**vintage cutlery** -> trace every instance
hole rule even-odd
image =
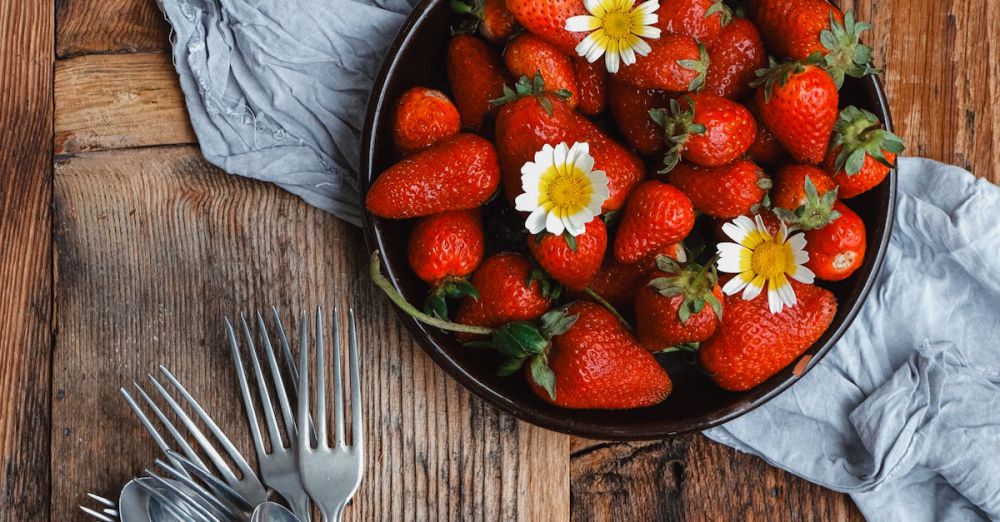
[[[302,519],[283,506],[274,502],[266,502],[259,505],[254,511],[249,522],[298,522],[303,521],[308,522],[309,518]]]

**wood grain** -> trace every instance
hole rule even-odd
[[[51,170],[53,26],[53,6],[51,2],[26,0],[14,2],[0,2],[0,462],[0,520],[45,520],[48,516],[49,494],[50,376],[49,369],[53,332],[52,317]]]
[[[56,154],[82,151],[153,145],[194,143],[196,138],[190,125],[176,74],[169,54],[125,54],[121,55],[88,55],[57,62],[55,69],[55,148]]]
[[[249,444],[223,336],[221,317],[274,304],[287,311],[309,310],[318,304],[355,306],[358,310],[366,420],[367,476],[348,516],[351,520],[563,520],[569,510],[568,438],[518,422],[474,398],[435,366],[397,322],[389,304],[364,277],[366,258],[359,231],[271,186],[231,176],[207,165],[194,147],[184,146],[87,153],[58,160],[55,171],[56,242],[60,277],[57,307],[61,328],[54,356],[53,473],[62,478],[53,485],[53,520],[71,520],[85,490],[109,494],[153,461],[155,449],[116,391],[162,362],[178,375],[246,452]]]
[[[165,51],[169,49],[169,26],[154,0],[55,0],[57,17],[56,52],[58,57],[62,58],[89,53],[123,53]]]

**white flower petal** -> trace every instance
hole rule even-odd
[[[722,288],[723,292],[727,295],[733,295],[739,292],[745,288],[749,282],[739,276],[736,276],[729,280]]]
[[[591,31],[600,26],[600,20],[590,15],[579,15],[577,16],[573,16],[567,19],[565,25],[565,30],[572,32],[586,32]]]
[[[742,243],[749,233],[749,231],[743,228],[739,222],[739,218],[736,220],[722,224],[722,232],[737,244]]]
[[[534,212],[538,208],[543,208],[538,206],[538,195],[526,192],[519,195],[515,198],[515,209],[524,212]]]
[[[814,282],[815,276],[814,272],[810,269],[804,266],[795,266],[795,271],[789,274],[790,277],[802,283],[807,284],[813,284]]]
[[[613,51],[609,50],[605,51],[605,61],[606,67],[609,72],[613,74],[617,73],[619,69],[620,57],[617,49]]]
[[[796,306],[797,302],[797,298],[791,285],[786,281],[784,285],[778,286],[777,291],[785,306],[789,308]]]
[[[565,226],[560,218],[558,217],[556,212],[548,212],[546,218],[545,227],[546,231],[554,235],[560,235],[565,231]]]
[[[766,240],[772,240],[773,238],[767,229],[760,215],[756,214],[754,218],[757,230]]]
[[[781,298],[775,289],[769,288],[767,293],[768,297],[768,303],[770,312],[773,314],[781,313],[783,309],[783,302]]]
[[[583,0],[584,7],[589,13],[596,14],[594,10],[597,10],[604,0]]]
[[[621,54],[622,63],[626,65],[631,65],[636,62],[636,58],[635,53],[631,47],[627,47],[622,49]]]
[[[788,238],[786,242],[788,244],[792,247],[793,251],[803,251],[807,243],[803,233],[797,233]]]
[[[660,7],[660,4],[658,0],[648,0],[636,6],[635,10],[648,16],[653,14],[657,12]]]
[[[741,251],[745,249],[738,244],[730,243],[720,243],[717,247],[720,256],[717,267],[719,271],[727,273],[741,273]]]
[[[648,55],[652,50],[650,45],[646,41],[639,39],[633,47],[636,54],[643,56]],[[644,36],[653,39],[659,38],[659,29],[651,28],[645,28],[640,32],[639,36]],[[653,33],[655,30],[655,35],[650,36],[645,33]]]
[[[595,62],[605,53],[605,49],[597,43],[596,39],[592,38],[593,34],[584,39],[590,38],[592,41],[592,45],[585,56],[587,60],[591,63]]]
[[[539,233],[546,228],[545,227],[548,214],[544,207],[536,207],[531,213],[526,220],[525,225],[529,232],[533,234]]]

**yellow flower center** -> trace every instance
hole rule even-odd
[[[624,38],[632,33],[632,21],[629,12],[625,11],[612,11],[607,13],[603,20],[602,26],[606,34],[613,39],[620,39]]]
[[[779,244],[773,241],[765,241],[754,248],[751,258],[751,265],[753,272],[766,278],[773,278],[785,273],[792,255],[791,249],[785,244]]]
[[[548,169],[540,178],[540,204],[550,205],[553,211],[560,217],[566,217],[582,210],[590,200],[592,189],[591,181],[582,170],[574,167],[567,169],[564,165],[561,169],[554,166]]]

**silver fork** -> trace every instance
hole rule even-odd
[[[285,435],[283,440],[252,335],[246,320],[241,316],[241,325],[256,383],[270,447],[269,453],[259,425],[256,410],[245,370],[237,337],[229,320],[225,320],[227,332],[249,426],[257,456],[258,468],[263,482],[275,491],[288,502],[296,516],[307,521],[310,514],[309,497],[304,488],[299,475],[296,448],[296,438],[297,426],[278,364],[263,318],[258,311],[257,316],[258,328],[264,353],[269,369],[277,402],[281,412]],[[277,309],[272,308],[279,333],[278,338],[286,357],[290,357],[290,351]],[[292,365],[290,359],[286,359],[287,364]],[[301,328],[306,328],[304,320]]]
[[[240,477],[236,475],[213,444],[169,392],[152,374],[147,374],[153,385],[164,401],[190,434],[216,470],[223,481],[240,495],[249,509],[267,500],[267,492],[257,476],[235,446],[201,406],[171,372],[161,365],[158,370],[173,386],[189,406],[206,426],[211,434],[240,472]],[[134,383],[138,393],[163,426],[184,455],[197,466],[209,470],[197,453],[152,398],[138,383]],[[178,462],[171,457],[171,448],[126,389],[121,387],[121,393],[159,447],[176,464]],[[187,473],[191,470],[181,467]]]
[[[79,508],[85,513],[91,517],[102,522],[119,522],[118,503],[111,500],[92,493],[86,495],[100,506],[97,510],[80,504]]]
[[[324,522],[338,522],[342,520],[344,508],[358,489],[363,473],[363,439],[359,369],[355,315],[353,309],[349,309],[349,364],[351,387],[352,446],[347,446],[345,441],[344,408],[341,363],[339,315],[335,307],[333,318],[333,374],[334,444],[329,446],[326,409],[326,368],[322,309],[316,312],[315,343],[309,343],[307,338],[302,338],[299,367],[298,426],[308,426],[310,413],[309,353],[313,344],[316,348],[316,400],[313,421],[316,434],[316,448],[311,445],[308,430],[298,430],[298,451],[301,480],[311,498],[319,506]]]

